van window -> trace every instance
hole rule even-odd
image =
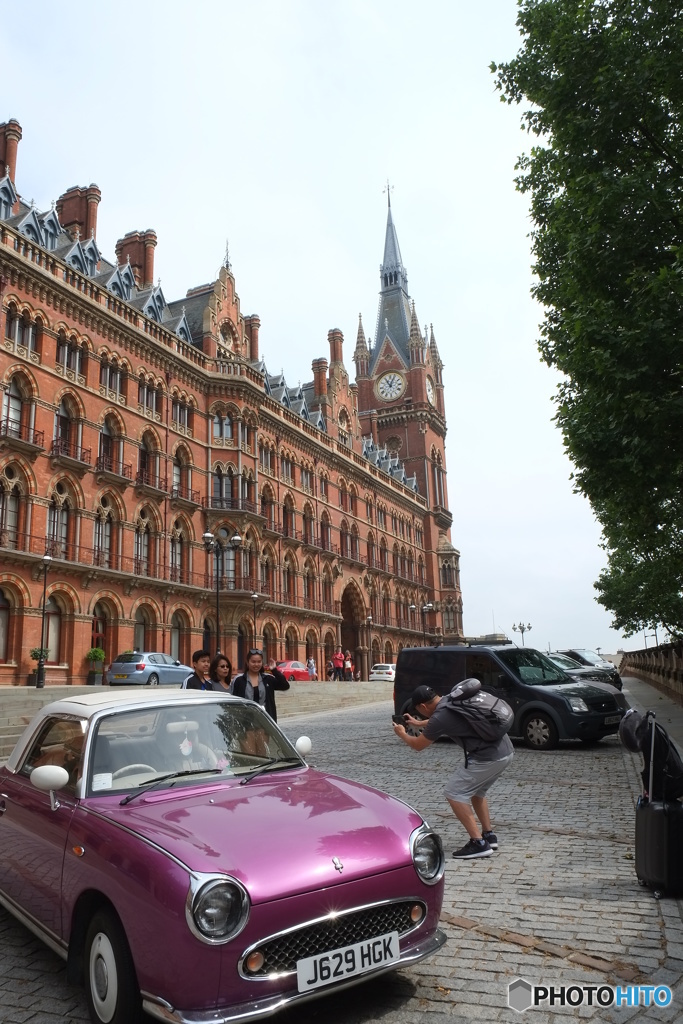
[[[569,678],[564,672],[538,651],[530,649],[512,649],[498,652],[498,656],[522,682],[533,685],[548,685],[569,682]]]
[[[499,687],[499,681],[498,677],[502,674],[500,666],[487,654],[481,653],[468,653],[466,659],[466,665],[465,678],[476,678],[481,682],[484,689],[489,689]]]
[[[399,653],[398,666],[403,680],[410,679],[414,687],[423,684],[431,685],[438,693],[445,694],[458,682],[465,678],[465,659],[458,651],[454,656],[454,652],[424,647],[422,648],[404,649]]]

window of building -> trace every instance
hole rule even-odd
[[[220,414],[216,413],[213,418],[213,436],[215,440],[227,440],[233,438],[233,421],[231,417],[228,413]]]
[[[50,597],[45,604],[46,632],[46,645],[48,649],[48,653],[46,661],[50,664],[56,664],[60,663],[61,650],[61,635],[62,617],[60,608],[54,597]]]
[[[294,480],[294,466],[291,458],[282,455],[281,462],[281,478],[288,483],[293,484]]]
[[[69,370],[79,375],[82,371],[82,351],[74,338],[67,338],[63,332],[59,333],[57,341],[56,365],[65,371]]]
[[[326,476],[322,475],[320,477],[320,495],[324,500],[328,500],[328,481]]]
[[[5,662],[8,660],[9,638],[10,616],[11,606],[4,591],[0,589],[0,662]]]
[[[302,468],[301,471],[301,488],[308,493],[312,493],[312,475],[310,470]]]

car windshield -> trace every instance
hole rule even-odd
[[[158,783],[157,790],[168,786],[196,784],[199,779],[214,783],[216,779],[248,775],[263,767],[270,772],[304,763],[294,748],[266,713],[254,703],[217,702],[204,698],[195,705],[186,703],[119,711],[101,718],[92,739],[86,783],[86,795],[125,794]]]
[[[132,664],[141,661],[142,655],[138,652],[129,652],[118,655],[115,659],[113,663],[126,664]]]
[[[577,649],[577,654],[591,664],[596,665],[600,664],[603,660],[594,652],[589,650],[581,649]]]
[[[568,682],[569,678],[564,671],[552,663],[546,656],[535,650],[519,648],[496,652],[498,656],[522,682],[532,685],[548,685]]]
[[[553,663],[566,670],[581,668],[581,665],[572,658],[559,654],[552,653],[548,655],[549,658]]]

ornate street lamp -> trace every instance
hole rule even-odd
[[[209,556],[214,555],[214,569],[216,585],[216,657],[220,652],[220,624],[219,616],[220,612],[219,597],[220,576],[218,569],[218,542],[213,533],[206,532],[202,538],[206,552]]]
[[[426,646],[426,629],[425,618],[426,612],[433,610],[433,604],[430,602],[421,606],[422,623],[423,639],[423,646]]]
[[[36,688],[44,688],[45,682],[45,656],[44,658],[45,644],[46,610],[46,592],[48,571],[52,560],[52,556],[45,552],[42,559],[43,573],[43,598],[42,607],[41,630],[40,658],[38,662],[36,674]]]
[[[524,634],[532,629],[531,623],[526,625],[521,621],[518,625],[513,624],[512,629],[516,632],[520,632],[522,641],[522,646],[524,646]]]

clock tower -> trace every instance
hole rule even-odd
[[[416,479],[418,493],[425,499],[424,543],[430,593],[427,600],[438,603],[436,609],[456,606],[455,623],[450,613],[443,629],[444,635],[462,635],[459,577],[459,554],[450,541],[451,514],[448,507],[445,448],[446,425],[442,371],[443,367],[432,327],[420,329],[415,304],[408,293],[408,275],[402,259],[388,191],[388,209],[383,261],[380,267],[380,296],[374,345],[366,340],[362,320],[359,325],[355,354],[359,418],[362,435],[401,460],[408,476]]]

